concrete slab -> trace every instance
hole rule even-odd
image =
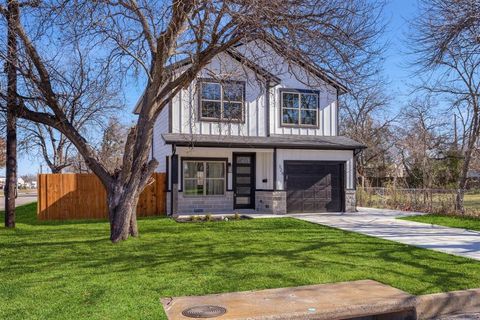
[[[393,313],[402,311],[413,310],[415,306],[415,297],[400,290],[371,280],[359,280],[361,281],[344,282],[340,283],[264,290],[186,297],[164,298],[162,302],[169,320],[183,320],[192,319],[182,315],[182,311],[191,307],[205,305],[214,305],[228,309],[225,314],[214,319],[224,320],[257,319],[326,319],[333,320],[367,316],[371,315]]]
[[[284,216],[341,229],[360,233],[380,238],[451,254],[470,258],[480,260],[480,232],[475,231],[396,219],[400,217],[425,214],[418,212],[409,212],[394,210],[366,208],[358,208],[358,212],[352,213],[314,213],[292,214]],[[251,215],[252,218],[262,218],[262,215]]]

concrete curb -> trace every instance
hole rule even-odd
[[[218,306],[225,308],[228,312],[213,318],[220,320],[335,320],[343,319],[360,320],[420,320],[435,319],[455,314],[476,313],[480,312],[480,288],[442,293],[414,296],[392,287],[370,280],[360,280],[356,281],[288,288],[264,289],[266,290],[235,292],[197,296],[164,298],[160,299],[169,320],[185,320],[192,319],[183,315],[182,311],[194,306]]]
[[[458,313],[467,313],[480,312],[480,289],[471,289],[469,290],[455,291],[443,293],[432,294],[417,296],[416,299],[416,309],[417,319],[430,319],[446,315]]]

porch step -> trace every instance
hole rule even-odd
[[[217,306],[227,310],[224,314],[210,319],[227,320],[253,319],[257,320],[276,319],[314,319],[318,320],[353,319],[385,319],[400,320],[415,319],[415,297],[400,290],[371,280],[356,281],[331,284],[306,286],[230,293],[201,296],[166,298],[161,300],[169,320],[185,320],[193,319],[182,314],[187,309],[200,306]]]

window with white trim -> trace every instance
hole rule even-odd
[[[184,195],[193,196],[221,195],[225,194],[225,172],[226,170],[224,161],[199,161],[187,160],[183,162],[183,189]]]
[[[231,121],[238,122],[243,120],[244,92],[244,82],[232,81],[218,82],[206,80],[202,80],[200,83],[200,116],[202,120]]]
[[[318,127],[319,94],[315,92],[310,92],[281,90],[281,121],[284,126],[307,126]]]

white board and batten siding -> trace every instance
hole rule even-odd
[[[199,78],[215,78],[245,81],[245,92],[244,123],[205,121],[199,119],[199,98],[198,85],[196,80],[186,88],[180,91],[178,95],[172,100],[172,133],[247,136],[267,136],[267,124],[271,134],[304,135],[331,136],[337,134],[337,93],[335,88],[317,79],[311,80],[312,76],[299,67],[291,66],[286,70],[274,74],[280,78],[281,83],[270,89],[270,112],[267,117],[266,102],[266,94],[265,81],[256,76],[254,72],[243,66],[237,61],[224,53],[213,59],[211,63],[200,72]],[[317,90],[319,94],[318,128],[296,128],[281,126],[281,120],[280,89]]]
[[[337,92],[335,88],[314,76],[301,67],[286,63],[282,58],[274,53],[266,54],[262,57],[254,57],[250,51],[237,48],[240,52],[279,78],[281,83],[269,89],[270,111],[267,115],[265,80],[260,77],[227,54],[221,54],[214,58],[199,74],[199,78],[216,78],[245,81],[245,98],[244,123],[232,123],[205,121],[199,120],[199,104],[198,83],[194,82],[179,92],[173,99],[169,107],[164,108],[157,119],[154,128],[153,155],[159,162],[158,172],[166,172],[165,157],[170,155],[172,150],[171,146],[164,143],[161,134],[170,132],[174,133],[230,136],[267,136],[267,132],[273,135],[332,136],[337,134]],[[318,118],[319,124],[317,128],[297,128],[281,126],[280,89],[315,90],[319,92],[319,105]],[[307,159],[310,157],[314,160],[338,160],[347,161],[347,170],[352,170],[352,151],[332,151],[282,150],[278,149],[277,188],[281,190],[283,186],[283,159]],[[255,149],[251,152],[257,152],[257,189],[272,189],[273,185],[271,151]],[[217,154],[230,153],[229,160],[233,149],[219,148]],[[212,147],[202,156],[216,157],[212,152]],[[347,188],[352,184],[350,174],[347,174]],[[262,179],[267,179],[268,183],[261,183]],[[245,152],[246,148],[237,150]]]
[[[245,136],[266,136],[266,118],[265,87],[252,71],[243,67],[240,63],[225,54],[221,54],[213,59],[199,74],[199,78],[211,78],[227,80],[245,81],[245,87],[244,121],[242,123],[230,122],[205,121],[199,119],[199,87],[196,81],[192,82],[188,87],[180,91],[178,95],[173,99],[172,106],[172,133]]]
[[[231,191],[232,187],[233,176],[232,173],[233,153],[255,153],[256,168],[255,179],[255,185],[257,189],[271,190],[273,187],[273,150],[269,149],[227,148],[208,148],[198,147],[194,148],[182,147],[177,147],[176,152],[179,157],[179,173],[181,169],[181,158],[202,158],[206,157],[211,158],[226,158],[229,165],[228,168],[228,174],[227,178],[228,182],[227,189]]]
[[[156,120],[154,127],[153,134],[152,154],[159,163],[156,172],[166,172],[166,168],[167,164],[165,158],[170,155],[172,150],[172,146],[166,144],[162,137],[162,133],[168,133],[169,129],[169,108],[167,105],[160,113],[160,114]]]
[[[337,135],[337,94],[335,88],[315,88],[309,87],[294,78],[290,78],[286,79],[281,79],[285,82],[271,89],[270,96],[270,130],[271,134],[284,135],[324,136],[333,136]],[[281,121],[281,99],[280,90],[283,89],[293,89],[316,90],[320,91],[319,92],[318,128],[305,128],[282,126]]]
[[[338,118],[337,89],[293,62],[289,62],[279,55],[267,44],[260,42],[254,41],[250,43],[242,46],[237,49],[241,54],[260,65],[265,69],[269,71],[280,79],[280,83],[274,87],[270,89],[270,133],[275,134],[298,135],[330,136],[337,135]],[[298,128],[282,126],[281,121],[281,112],[280,89],[313,90],[319,92],[318,128]]]

